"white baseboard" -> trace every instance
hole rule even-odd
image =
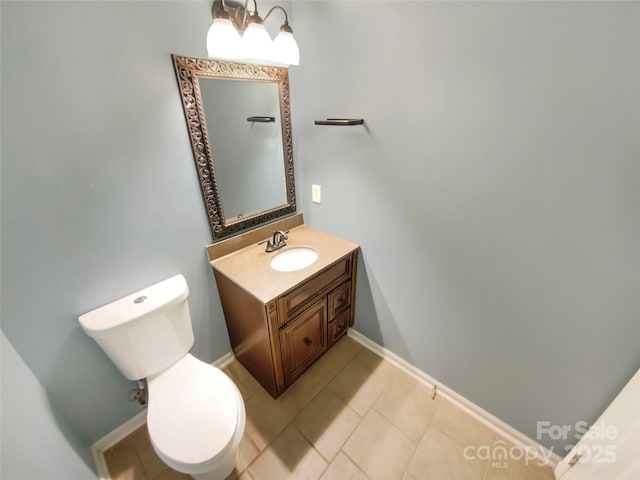
[[[394,353],[374,342],[359,332],[353,329],[348,329],[348,336],[354,340],[404,371],[426,386],[431,389],[436,385],[438,394],[450,401],[459,408],[491,429],[495,432],[514,444],[523,447],[530,447],[534,451],[544,453],[553,469],[562,459],[559,455],[551,451],[526,435],[483,409],[469,400],[427,374]]]
[[[91,446],[91,450],[96,467],[96,471],[98,480],[112,480],[104,456],[104,452],[146,423],[146,410],[144,410],[124,423],[97,441]]]
[[[91,450],[96,467],[96,471],[98,480],[112,480],[104,456],[104,452],[112,447],[146,423],[146,409],[145,409],[98,440],[91,446]],[[224,355],[211,364],[215,367],[221,369],[232,363],[235,359],[233,352],[229,352]]]

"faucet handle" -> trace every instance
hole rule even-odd
[[[277,245],[281,247],[287,244],[284,241],[288,239],[287,233],[289,231],[285,232],[281,230],[274,230],[273,232],[273,236],[272,241],[274,245]]]

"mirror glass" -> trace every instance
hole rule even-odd
[[[230,220],[243,217],[287,203],[279,105],[278,85],[274,83],[248,82],[219,79],[201,79],[200,84],[204,109],[215,166],[217,185],[226,218]]]
[[[286,68],[235,63],[173,55],[173,59],[192,148],[202,190],[206,210],[214,242],[296,211],[291,135],[288,72]]]

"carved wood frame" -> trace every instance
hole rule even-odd
[[[280,217],[296,212],[296,203],[293,160],[288,70],[282,67],[247,64],[181,56],[173,54],[172,57],[196,167],[198,173],[207,215],[214,242],[258,225],[270,222]],[[278,84],[284,161],[287,204],[264,210],[231,220],[226,219],[217,185],[214,167],[215,163],[205,117],[199,80],[200,78],[271,82]]]

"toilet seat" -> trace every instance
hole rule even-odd
[[[152,445],[162,460],[174,469],[191,474],[197,474],[212,470],[217,464],[225,461],[237,449],[244,430],[245,417],[243,400],[235,384],[220,370],[188,354],[168,369],[148,379],[149,398],[147,416],[147,425]]]

